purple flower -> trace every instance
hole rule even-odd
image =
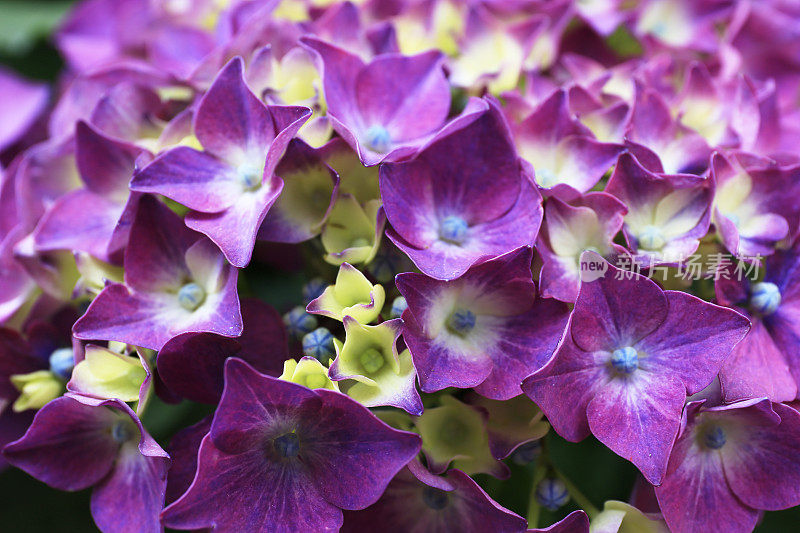
[[[779,251],[767,259],[765,267],[766,273],[762,281],[753,283],[732,268],[719,272],[716,284],[716,296],[720,304],[732,306],[750,318],[753,327],[746,337],[734,350],[720,371],[720,382],[723,398],[728,402],[758,397],[767,397],[773,401],[790,401],[796,398],[800,379],[800,361],[797,356],[800,339],[800,280],[797,275],[797,268],[800,261],[800,239],[791,249]]]
[[[224,392],[209,432],[200,445],[196,475],[188,491],[163,512],[163,522],[167,527],[184,529],[213,528],[258,532],[274,530],[276,525],[286,531],[321,531],[342,526],[342,509],[362,509],[377,501],[394,475],[419,452],[421,444],[416,435],[391,429],[359,404],[339,393],[323,389],[314,390],[259,374],[245,363],[234,358],[226,362]]]
[[[525,530],[526,521],[494,501],[467,475],[456,469],[450,469],[445,476],[434,476],[415,460],[394,477],[381,497],[376,503],[362,511],[345,513],[343,532],[383,531],[390,533],[449,531],[491,531],[501,533],[517,533]]]
[[[77,338],[85,340],[113,340],[157,350],[173,337],[184,332],[205,332],[234,337],[241,333],[242,327],[238,296],[236,291],[237,271],[228,264],[213,243],[185,227],[180,219],[163,204],[150,197],[142,197],[130,234],[130,241],[125,251],[125,284],[113,283],[107,286],[90,305],[85,315],[74,324],[73,331]]]
[[[624,248],[613,243],[614,238],[622,227],[624,215],[628,212],[626,206],[610,194],[593,192],[565,202],[555,196],[549,198],[545,207],[544,219],[536,248],[542,259],[542,267],[539,278],[542,295],[570,303],[575,302],[580,284],[580,255],[587,249],[597,252],[609,259],[614,255],[626,253]]]
[[[682,173],[693,174],[701,174],[708,168],[711,150],[701,135],[675,121],[666,100],[656,91],[637,82],[633,110],[627,130],[626,146],[642,165],[652,172],[672,174]]]
[[[403,337],[411,352],[423,392],[434,392],[448,387],[475,388],[477,392],[490,398],[507,400],[519,394],[521,380],[544,365],[556,348],[567,319],[568,307],[556,300],[536,298],[536,288],[531,278],[531,248],[521,248],[496,259],[474,266],[461,277],[450,281],[441,281],[416,273],[401,273],[396,279],[397,287],[408,303],[408,309],[402,314],[406,324]]]
[[[521,156],[533,166],[536,184],[545,189],[567,186],[584,193],[593,187],[613,164],[621,149],[619,145],[597,142],[590,130],[579,122],[569,110],[567,94],[565,90],[558,90],[543,102],[514,129],[514,136]]]
[[[308,108],[288,106],[265,106],[247,87],[242,75],[243,65],[241,58],[234,58],[224,67],[200,102],[194,121],[195,133],[205,152],[184,146],[167,151],[135,175],[131,183],[131,190],[161,194],[191,208],[186,220],[187,226],[205,234],[216,243],[234,266],[244,267],[250,260],[258,228],[283,189],[283,181],[273,173],[289,142],[310,115]]]
[[[671,531],[681,533],[698,531],[734,533],[753,531],[762,510],[781,510],[800,504],[800,414],[790,407],[761,398],[704,409],[699,401],[687,405],[683,429],[675,444],[662,485],[655,489],[660,508]]]
[[[223,373],[225,361],[234,356],[247,362],[260,372],[276,377],[282,373],[284,360],[289,359],[287,335],[281,316],[274,308],[256,299],[244,299],[241,303],[243,326],[242,336],[235,338],[226,337],[211,333],[184,333],[169,340],[158,353],[157,364],[159,376],[171,391],[194,402],[217,403],[223,393]]]
[[[84,187],[70,192],[59,198],[45,214],[34,232],[34,240],[37,251],[69,250],[86,252],[102,260],[119,262],[127,242],[140,194],[128,192],[128,184],[134,171],[136,160],[143,151],[132,145],[112,140],[81,121],[76,125],[76,161]]]
[[[800,165],[780,166],[774,162],[740,152],[729,158],[717,153],[713,156],[711,177],[715,180],[716,190],[714,201],[713,221],[723,243],[730,252],[738,256],[768,255],[773,253],[775,244],[795,230],[800,222],[800,210],[797,204],[797,196],[800,192]]]
[[[5,447],[3,454],[8,462],[53,487],[62,490],[80,490],[94,486],[91,499],[92,515],[97,525],[103,532],[160,532],[159,514],[163,505],[169,457],[147,433],[136,416],[125,403],[119,400],[97,400],[77,395],[72,395],[55,399],[42,408],[36,415],[31,426],[23,437]]]
[[[710,207],[714,192],[714,180],[687,174],[659,174],[646,170],[630,153],[622,153],[604,191],[620,199],[627,207],[629,212],[625,215],[623,229],[628,245],[638,255],[637,259],[647,265],[661,263],[674,263],[684,260],[697,249],[700,240],[708,230],[711,211]]]
[[[357,56],[338,47],[312,37],[303,37],[300,42],[318,54],[329,116],[334,128],[358,154],[363,164],[369,166],[385,161],[395,161],[413,156],[444,124],[450,108],[450,89],[442,68],[443,54],[435,50],[414,56],[404,56],[396,53],[382,54],[366,64]]]
[[[652,281],[640,275],[619,270],[592,252],[585,252],[581,262],[603,265],[604,275],[592,281],[583,282],[565,334],[556,353],[546,366],[525,380],[523,389],[542,409],[555,430],[568,440],[578,441],[592,433],[617,454],[633,462],[651,483],[659,484],[666,469],[669,452],[680,425],[681,411],[687,395],[700,391],[714,379],[725,358],[749,330],[749,321],[739,314],[679,291],[663,291]]]
[[[408,162],[383,165],[380,170],[380,189],[387,218],[392,226],[386,234],[426,275],[439,279],[453,279],[459,277],[476,261],[496,257],[519,247],[533,244],[541,222],[541,196],[522,170],[498,103],[489,101],[489,110],[463,115],[461,122],[451,124],[415,159]]]

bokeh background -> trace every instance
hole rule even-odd
[[[90,490],[68,493],[52,489],[15,469],[0,471],[0,532],[28,533],[55,532],[83,533],[97,531],[89,512]],[[48,37],[74,2],[69,0],[0,0],[0,63],[31,79],[56,83],[63,62]],[[600,509],[607,499],[627,500],[635,480],[637,472],[632,465],[616,456],[592,438],[577,444],[566,442],[552,432],[547,438],[547,447],[558,468]],[[283,310],[300,300],[302,278],[285,273],[251,266],[246,272],[244,282],[252,294]],[[178,429],[194,423],[211,412],[210,408],[186,403],[166,405],[154,398],[144,418],[145,425],[156,440],[165,447]],[[512,478],[503,482],[481,474],[475,478],[500,503],[525,517],[533,465],[519,466],[510,463]],[[800,506],[786,511],[766,513],[756,532],[761,533],[783,533],[800,532]],[[543,510],[540,527],[546,526],[577,508],[572,502],[554,514]]]

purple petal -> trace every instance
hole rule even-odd
[[[164,195],[194,210],[210,213],[222,211],[232,205],[243,193],[243,187],[240,182],[235,168],[211,155],[185,146],[179,146],[160,155],[142,170],[136,173],[131,182],[131,188],[136,191]]]
[[[669,306],[666,318],[656,331],[639,342],[636,349],[648,355],[648,368],[658,372],[667,372],[680,378],[686,386],[689,394],[693,394],[703,389],[714,379],[723,363],[734,348],[747,334],[751,325],[748,319],[733,310],[708,303],[693,296],[679,291],[664,291]]]
[[[608,268],[603,276],[595,280],[582,283],[573,313],[571,332],[574,342],[583,349],[589,351],[601,350],[612,351],[624,346],[631,346],[654,331],[666,319],[668,311],[668,302],[662,290],[651,280],[635,273],[624,272],[609,264]],[[581,258],[582,263],[588,260],[606,262],[591,252],[585,252]]]
[[[110,430],[117,418],[111,410],[85,405],[69,397],[61,397],[50,402],[38,411],[31,426],[22,438],[6,446],[3,453],[8,462],[47,484],[61,490],[80,490],[94,485],[106,476],[113,467],[120,446],[112,438]]]
[[[587,408],[587,417],[592,433],[614,452],[633,463],[642,473],[649,482],[656,485],[660,484],[667,469],[667,464],[674,440],[680,427],[681,414],[686,397],[685,387],[677,377],[661,375],[639,371],[629,379],[613,380],[599,387]]]
[[[257,232],[269,210],[280,194],[283,187],[283,181],[275,175],[270,183],[266,184],[255,191],[246,193],[224,211],[216,214],[210,214],[193,211],[186,215],[186,226],[208,236],[221,250],[229,262],[234,266],[241,268],[246,266],[251,259]]]
[[[305,474],[301,471],[286,471],[281,466],[268,462],[262,450],[252,449],[239,454],[229,455],[215,448],[210,435],[206,435],[199,447],[197,473],[188,491],[165,509],[162,515],[162,522],[167,528],[192,529],[213,528],[222,531],[271,531],[277,523],[287,525],[286,531],[325,531],[338,529],[343,523],[342,513],[338,508],[326,502]],[[208,505],[211,500],[216,505]]]

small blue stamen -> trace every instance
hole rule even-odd
[[[704,437],[704,442],[707,447],[714,450],[722,448],[726,442],[726,436],[722,428],[718,426],[713,426],[706,431]]]
[[[201,286],[194,282],[190,282],[181,287],[178,293],[178,301],[181,307],[182,307],[188,311],[193,311],[202,305],[206,297],[206,292]]]
[[[528,464],[534,461],[541,455],[542,451],[541,441],[535,440],[522,445],[514,451],[511,457],[512,460],[515,464],[522,465]]]
[[[335,350],[333,341],[334,337],[327,328],[321,327],[305,335],[302,339],[302,345],[304,354],[315,358],[324,364],[327,364],[328,360],[334,356]]]
[[[457,309],[448,317],[447,326],[450,331],[458,335],[463,336],[469,333],[475,327],[476,321],[476,315],[471,311],[467,309]]]
[[[301,306],[297,306],[283,316],[283,320],[289,334],[293,339],[299,339],[306,334],[314,330],[318,324],[316,317],[306,312],[305,308]]]
[[[62,379],[67,380],[70,378],[74,364],[74,357],[72,348],[61,348],[56,350],[50,355],[49,359],[50,371]]]
[[[781,304],[781,294],[779,288],[775,284],[768,282],[759,282],[754,285],[751,292],[750,305],[754,311],[763,315],[769,315],[775,312]]]
[[[430,486],[425,486],[422,493],[422,498],[425,504],[430,508],[434,510],[441,510],[447,507],[449,498],[447,492]]]
[[[661,230],[654,226],[650,225],[643,228],[638,237],[638,247],[645,250],[661,250],[666,243],[666,240]]]
[[[390,314],[390,318],[400,318],[403,313],[408,307],[406,299],[401,296],[397,296],[392,303]]]
[[[469,227],[466,221],[462,218],[454,215],[451,215],[446,217],[441,221],[439,231],[440,239],[453,244],[461,245],[466,239]]]
[[[611,364],[615,371],[622,374],[630,374],[638,369],[638,352],[632,347],[624,347],[613,352],[611,358]]]
[[[388,152],[391,146],[391,137],[388,131],[385,127],[378,125],[374,125],[369,128],[366,133],[366,143],[368,148],[373,151],[379,153],[384,153]]]
[[[245,190],[250,191],[256,190],[262,185],[263,179],[263,167],[260,168],[249,163],[244,163],[237,168],[237,174],[240,182]]]
[[[284,458],[293,458],[298,456],[300,449],[300,440],[296,433],[292,432],[281,435],[273,440],[273,446],[278,455]]]
[[[565,485],[562,480],[545,478],[537,486],[535,495],[538,502],[544,507],[551,511],[555,511],[564,505],[569,501],[569,494]]]

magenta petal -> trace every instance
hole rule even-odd
[[[242,186],[238,178],[235,168],[207,153],[198,151],[181,145],[160,155],[142,170],[136,174],[131,182],[131,188],[137,191],[164,195],[194,210],[212,213],[222,211],[234,203],[242,194]]]
[[[167,504],[172,503],[188,490],[196,474],[198,453],[201,442],[209,432],[213,416],[209,415],[196,424],[182,429],[173,436],[167,449],[172,461],[168,474],[165,500]]]
[[[765,399],[758,404],[742,409],[749,411],[747,418],[744,422],[746,435],[742,442],[735,443],[739,446],[735,454],[721,454],[725,475],[732,490],[743,503],[756,509],[767,510],[781,510],[800,504],[800,413],[790,407],[778,403],[772,404]],[[776,425],[772,411],[781,419]]]
[[[170,390],[190,400],[205,403],[217,403],[222,395],[224,384],[223,376],[225,360],[229,357],[236,356],[251,364],[257,371],[278,377],[282,371],[283,363],[288,357],[286,333],[280,314],[273,308],[259,300],[245,299],[240,303],[244,328],[242,335],[235,339],[208,333],[186,333],[173,338],[159,351],[157,363],[159,375]]]
[[[186,228],[180,218],[165,205],[151,197],[144,197],[141,201],[130,235],[130,242],[125,253],[125,282],[136,290],[160,290],[169,289],[176,290],[189,276],[184,257],[187,250],[199,237],[196,233]]]
[[[758,517],[757,511],[742,504],[733,494],[725,481],[720,454],[703,452],[700,447],[693,432],[687,432],[676,443],[671,454],[668,472],[661,486],[655,488],[659,505],[670,530],[676,533],[692,533],[696,531],[719,533],[751,531],[755,527]]]
[[[528,529],[527,533],[589,533],[589,519],[585,512],[581,510],[577,510],[572,512],[560,521],[546,528],[540,529]]]
[[[629,380],[623,379],[614,380],[597,388],[595,397],[588,403],[587,416],[592,433],[614,452],[633,463],[651,484],[660,484],[666,471],[670,452],[680,426],[681,414],[686,397],[684,386],[678,378],[669,375],[645,374],[640,371]]]
[[[385,126],[394,143],[402,143],[423,137],[441,127],[447,117],[450,106],[450,90],[442,69],[443,55],[436,50],[413,56],[404,56],[397,54],[382,55],[377,57],[360,71],[355,82],[355,97],[364,127],[368,128],[375,124]]]
[[[760,319],[753,319],[752,328],[747,335],[734,349],[720,371],[719,376],[723,396],[727,402],[760,397],[767,397],[776,402],[792,400],[796,398],[798,389],[784,353],[776,344],[769,332]]]
[[[540,407],[555,430],[566,439],[576,442],[590,435],[589,424],[586,413],[587,407],[594,396],[602,379],[607,373],[604,364],[596,360],[595,354],[583,351],[575,345],[568,330],[556,353],[544,367],[522,382],[522,390]]]
[[[422,467],[414,468],[410,465],[394,478],[379,501],[362,512],[346,512],[343,533],[355,533],[380,530],[389,533],[404,533],[412,531],[438,532],[451,531],[491,531],[499,533],[510,533],[524,531],[525,521],[493,500],[467,475],[456,469],[451,470],[444,476],[433,476]],[[439,510],[429,507],[424,498],[432,492],[443,499],[445,506]]]
[[[5,95],[0,104],[0,152],[16,142],[36,120],[47,104],[49,91],[45,85],[31,83],[3,68],[0,72],[0,93]]]
[[[111,531],[123,533],[158,532],[162,531],[159,516],[164,504],[167,471],[169,467],[169,459],[162,457],[150,457],[142,454],[134,443],[126,443],[120,450],[110,476],[105,479],[93,490],[91,500],[91,512],[97,526],[103,531]]]
[[[118,221],[123,212],[124,207],[86,189],[81,189],[62,196],[44,216],[37,227],[34,238],[37,250],[44,251],[60,250],[83,251],[101,259],[109,260],[109,245]]]
[[[339,529],[343,520],[341,510],[325,501],[311,482],[302,472],[288,472],[266,461],[263,451],[255,449],[232,455],[227,454],[214,447],[211,436],[207,434],[199,447],[197,473],[188,491],[176,501],[165,509],[161,517],[164,526],[176,529],[193,529],[212,528],[222,531],[272,531],[276,524],[285,524],[287,532],[328,531]]]
[[[396,431],[385,424],[365,409],[352,409],[352,400],[337,392],[319,389],[314,392],[321,400],[320,408],[316,412],[317,417],[306,430],[312,435],[310,445],[319,450],[323,457],[309,459],[307,465],[315,486],[328,502],[345,509],[362,509],[377,501],[391,478],[419,453],[422,441],[416,434]],[[347,428],[343,423],[344,418],[348,419]]]
[[[656,329],[665,320],[668,310],[668,302],[662,290],[651,280],[635,273],[626,273],[609,264],[608,269],[603,276],[595,280],[582,283],[573,313],[572,337],[575,343],[583,349],[588,351],[603,350],[612,351],[623,346],[632,346]],[[585,252],[581,259],[582,262],[598,255]]]
[[[266,216],[268,211],[280,195],[283,185],[283,181],[275,175],[270,183],[266,184],[256,191],[243,194],[236,202],[221,213],[210,214],[193,211],[186,215],[186,225],[191,228],[208,236],[220,249],[230,263],[234,266],[241,268],[246,266],[251,259],[258,229]]]
[[[95,484],[111,471],[120,446],[111,438],[110,428],[117,418],[111,410],[85,405],[69,397],[61,397],[50,402],[38,411],[31,426],[22,438],[6,446],[3,453],[9,463],[27,472],[34,477],[60,490],[82,490]]]
[[[491,371],[484,381],[475,387],[475,391],[486,397],[501,400],[509,399],[521,393],[520,383],[532,372],[544,366],[554,352],[560,340],[568,319],[569,311],[566,304],[551,299],[537,298],[529,312],[512,318],[506,322],[501,342],[492,355],[493,366]]]
[[[96,131],[82,120],[76,126],[76,162],[82,179],[90,191],[121,203],[128,196],[128,184],[133,174],[136,160],[143,151],[134,145],[113,140]]]
[[[641,340],[636,348],[644,353],[650,354],[648,368],[668,371],[682,380],[690,395],[698,392],[711,383],[734,346],[744,338],[750,327],[749,320],[733,310],[711,304],[693,296],[679,291],[664,291],[669,306],[666,318],[657,331]],[[687,328],[687,324],[693,324],[692,328]]]
[[[276,135],[273,121],[266,107],[248,88],[243,77],[243,61],[239,56],[230,61],[222,68],[210,88],[203,97],[198,108],[194,121],[196,135],[202,146],[214,155],[229,162],[242,161],[249,155],[246,151],[251,150],[262,157]]]

